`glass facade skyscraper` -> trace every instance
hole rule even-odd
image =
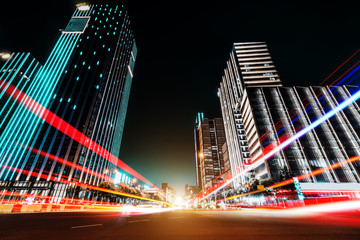
[[[92,5],[86,10],[76,10],[66,27],[60,31],[58,39],[48,58],[43,66],[37,67],[33,66],[30,70],[22,70],[24,76],[29,73],[30,87],[22,88],[24,93],[68,123],[95,143],[101,146],[114,156],[119,157],[120,148],[137,51],[128,13],[124,5],[112,6],[107,5]],[[42,120],[20,105],[13,105],[17,112],[1,129],[1,165],[0,179],[3,185],[26,192],[31,186],[31,193],[64,197],[68,186],[64,181],[74,181],[86,184],[97,185],[103,178],[93,172],[100,173],[106,176],[106,180],[112,180],[117,167],[112,163],[56,128],[56,117],[50,124]],[[3,75],[9,70],[19,54],[13,56],[3,68]],[[63,161],[56,161],[56,159],[62,159],[81,167],[77,168]],[[130,175],[119,179],[126,179],[130,181]],[[14,85],[14,81],[5,80]]]
[[[228,152],[231,168],[234,175],[243,170],[255,159],[261,157],[268,148],[275,147],[282,141],[293,136],[300,130],[305,128],[347,99],[359,88],[355,86],[341,86],[285,87],[280,80],[265,43],[261,42],[253,43],[235,43],[228,62],[219,90],[222,111],[224,122]],[[338,169],[331,169],[330,165],[338,163],[351,157],[360,155],[360,131],[359,127],[360,111],[358,103],[354,102],[337,114],[292,143],[286,148],[281,150],[254,170],[256,178],[260,179],[277,178],[283,170],[290,171],[294,176],[310,173],[309,177],[303,179],[302,182],[311,183],[360,183],[360,166],[359,162],[343,164]],[[248,181],[246,174],[242,176],[234,182],[235,187],[242,185]],[[310,174],[315,170],[326,167],[330,168],[317,175]]]
[[[224,163],[222,151],[222,147],[225,142],[225,134],[224,129],[223,122],[221,118],[216,118],[212,119],[208,118],[204,118],[204,114],[199,112],[196,120],[194,132],[195,142],[195,159],[196,163],[197,185],[200,190],[205,190],[210,187],[222,179],[216,179],[224,170]]]

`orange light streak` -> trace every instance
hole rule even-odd
[[[171,207],[173,206],[170,203],[142,197],[135,195],[116,191],[91,185],[85,184],[78,182],[71,181],[55,178],[57,177],[50,176],[51,180],[56,181],[61,183],[72,184],[81,187],[85,187],[90,189],[109,193],[122,196],[133,198],[146,201],[154,202],[162,204],[165,204]],[[33,172],[31,172],[27,170],[21,170],[24,172],[33,176],[37,177],[40,175],[41,178],[46,179],[49,177],[49,175],[41,174]],[[20,170],[21,169],[16,169],[12,167],[5,167],[8,168],[12,170],[13,171],[19,172]],[[46,198],[51,198],[52,196],[48,197]]]
[[[297,176],[297,177],[299,181],[306,178],[310,177],[312,175],[316,176],[324,172],[325,171],[333,170],[338,168],[345,164],[347,164],[358,161],[360,158],[360,156],[355,156],[340,162],[336,163],[324,168],[314,170],[312,172]],[[231,196],[217,201],[219,201],[230,200],[235,198],[253,194],[266,191],[266,190],[273,189],[288,185],[294,183],[295,179],[291,178],[275,184],[271,185],[267,187],[262,190],[258,190],[233,196]],[[342,191],[336,190],[323,190],[321,191],[328,192],[353,192],[350,190],[340,190]],[[313,190],[309,190],[309,192],[316,192]],[[360,192],[355,190],[354,192]],[[305,192],[307,191],[302,191]]]

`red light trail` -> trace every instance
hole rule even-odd
[[[327,77],[318,85],[322,85],[342,67],[349,61],[357,54],[360,52],[360,49],[359,49],[354,53],[337,68]],[[335,84],[343,77],[353,69],[360,63],[360,61],[357,61],[352,67],[347,70],[340,76],[329,85],[333,85]],[[274,124],[274,126],[277,133],[281,128],[285,128],[288,126],[284,126],[281,121],[281,120]],[[271,144],[266,147],[265,147],[263,151],[263,155],[273,148],[272,144]],[[296,109],[292,108],[294,109],[289,110],[290,120],[292,121],[296,118],[296,114],[291,115],[291,113]],[[263,134],[259,139],[259,141],[263,141],[266,137],[270,132],[270,130],[269,130]],[[307,108],[310,104],[310,102],[304,105],[304,107],[307,111]],[[220,173],[216,178],[216,179],[220,178],[223,173]],[[305,98],[300,101],[303,102],[307,99]],[[232,179],[231,175],[227,180]],[[255,160],[251,160],[251,163],[255,162]],[[318,97],[322,94],[318,94],[317,97]],[[214,179],[213,182],[215,181]]]
[[[82,166],[66,160],[49,153],[42,151],[38,149],[29,147],[27,146],[26,148],[31,151],[42,156],[46,157],[59,163],[64,164],[69,167],[72,167],[78,170],[87,172],[89,174],[93,176],[98,177],[104,180],[106,180],[113,179],[107,176],[90,169],[86,168]],[[69,179],[70,181],[72,180],[70,179]],[[24,147],[26,146],[21,146]]]
[[[24,107],[29,111],[66,135],[70,137],[87,148],[105,159],[128,173],[133,176],[153,187],[157,188],[157,187],[125,163],[101,146],[92,140],[62,119],[55,114],[15,87],[11,84],[4,81],[5,80],[0,79],[0,90],[4,91],[9,96],[11,96],[14,101],[19,104],[24,104]],[[7,88],[3,87],[7,84]]]
[[[307,178],[313,175],[315,176],[332,169],[336,169],[340,167],[345,164],[348,164],[354,162],[359,161],[360,157],[360,156],[355,156],[340,162],[336,163],[335,163],[327,167],[317,169],[309,173],[303,174],[296,177],[299,181]],[[229,200],[232,199],[240,197],[257,193],[263,192],[270,189],[273,189],[288,185],[294,183],[295,179],[291,178],[264,188],[264,189],[245,193],[233,196],[218,200],[219,201]],[[360,190],[322,190],[325,192],[360,192]],[[301,192],[319,192],[316,190],[312,190],[306,191],[307,190]]]
[[[321,85],[323,84],[333,75],[342,67],[350,60],[358,53],[360,52],[360,49],[359,49],[346,60],[337,68],[327,77],[318,85]],[[340,77],[332,83],[329,85],[332,85],[339,80],[342,76]],[[356,62],[355,66],[357,64]]]
[[[143,200],[153,202],[164,204],[165,204],[171,207],[172,206],[170,203],[152,199],[148,198],[146,198],[131,194],[117,191],[109,189],[91,185],[86,184],[78,182],[71,181],[57,178],[58,177],[50,176],[45,174],[41,174],[33,172],[31,172],[27,170],[22,170],[25,174],[29,174],[32,176],[36,177],[40,176],[43,180],[44,179],[50,178],[50,180],[62,183],[71,184],[77,186],[82,187],[86,186],[86,188],[93,190],[105,192],[117,195]],[[25,196],[37,197],[42,198],[47,198],[45,199],[53,198],[52,196],[48,197],[46,197],[39,195],[25,194]],[[6,168],[10,169],[13,171],[19,172],[20,170],[21,169],[16,169],[12,167],[6,166]],[[24,196],[24,194],[19,194],[20,197],[20,195]],[[60,198],[63,199],[67,199],[65,198]]]

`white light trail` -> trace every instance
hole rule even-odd
[[[305,128],[298,132],[294,135],[283,142],[267,153],[261,157],[256,161],[238,174],[234,176],[221,186],[210,193],[201,199],[202,200],[207,198],[231,183],[237,178],[246,173],[254,169],[259,166],[274,155],[279,151],[284,149],[296,140],[300,138],[308,132],[312,130],[345,108],[360,98],[360,90],[354,94],[346,100],[330,111],[315,121]]]

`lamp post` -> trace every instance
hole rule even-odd
[[[76,6],[79,11],[86,11],[90,10],[90,8],[89,4],[85,3],[80,3],[76,5]]]
[[[0,52],[0,55],[1,59],[6,60],[10,59],[11,55],[10,53],[4,52]]]

